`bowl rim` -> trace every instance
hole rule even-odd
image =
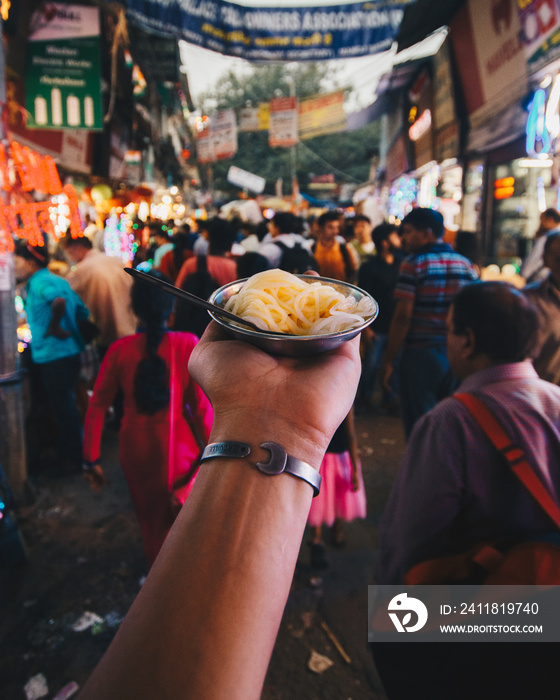
[[[374,312],[371,317],[359,325],[348,329],[325,334],[303,335],[296,335],[285,333],[272,333],[268,331],[257,331],[240,325],[235,327],[229,320],[219,316],[219,308],[216,304],[218,311],[215,315],[214,311],[208,310],[209,315],[218,323],[228,329],[247,335],[271,340],[305,342],[305,341],[335,339],[351,333],[357,334],[363,330],[375,320],[379,313],[379,305],[376,299],[363,289],[347,282],[330,278],[312,275],[295,274],[296,278],[317,282],[321,282],[330,285],[335,284],[360,293],[362,297],[369,297],[374,305]],[[228,283],[213,291],[208,300],[215,305],[215,298],[223,291],[237,284],[242,284],[251,278],[245,277]]]

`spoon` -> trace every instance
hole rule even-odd
[[[219,307],[218,306],[158,278],[152,276],[146,273],[133,268],[123,268],[126,273],[143,281],[149,282],[167,292],[192,303],[208,310],[238,324],[244,325],[248,327],[252,330],[280,335],[284,334],[271,331],[264,331],[255,324]]]

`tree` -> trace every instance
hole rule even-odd
[[[323,86],[327,78],[336,85],[336,75],[327,63],[278,64],[255,65],[250,72],[240,76],[231,70],[220,78],[213,91],[204,95],[201,100],[201,110],[208,115],[214,111],[231,108],[237,111],[248,105],[256,106],[262,102],[268,102],[273,97],[290,95],[292,87],[299,99],[307,98],[327,91]],[[298,144],[296,149],[297,176],[301,188],[306,189],[311,175],[334,173],[338,182],[359,184],[368,180],[372,152],[378,148],[379,138],[379,123],[373,123],[357,131],[317,137]],[[212,164],[213,186],[235,197],[238,190],[227,182],[227,172],[232,164],[267,179],[266,192],[272,194],[278,177],[284,179],[284,192],[290,189],[292,164],[290,148],[271,148],[268,144],[268,131],[238,133],[238,151],[234,158]],[[334,89],[344,89],[347,96],[352,92],[350,87],[340,86]]]

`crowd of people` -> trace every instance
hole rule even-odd
[[[520,290],[504,282],[482,282],[473,234],[461,232],[448,244],[442,216],[435,210],[417,207],[398,226],[385,222],[374,227],[364,214],[345,219],[337,211],[327,211],[310,224],[285,211],[258,225],[216,217],[201,223],[196,232],[185,225],[175,231],[150,222],[150,245],[140,249],[136,263],[148,264],[149,273],[205,298],[217,287],[267,269],[322,276],[361,286],[379,302],[379,315],[361,337],[310,362],[272,356],[222,334],[208,316],[122,273],[122,266],[99,250],[90,236],[64,242],[63,250],[72,268],[66,279],[49,271],[47,246],[34,247],[21,240],[16,249],[16,276],[24,291],[27,317],[32,333],[31,354],[57,424],[56,464],[63,474],[83,471],[93,490],[105,487],[100,441],[110,408],[119,431],[120,459],[141,529],[150,575],[119,633],[83,693],[83,698],[121,698],[124,686],[135,697],[258,698],[306,525],[311,526],[310,565],[319,572],[329,567],[322,527],[330,527],[333,547],[344,543],[343,522],[367,516],[354,416],[388,412],[401,415],[407,448],[381,523],[381,557],[375,580],[381,583],[403,584],[414,567],[427,560],[463,553],[480,541],[519,541],[558,531],[521,482],[502,464],[475,419],[453,394],[472,394],[482,401],[519,447],[552,500],[560,503],[560,213],[544,211],[528,274],[533,282]],[[449,659],[449,668],[463,679],[460,693],[435,676],[426,662],[411,681],[396,657],[374,644],[373,653],[389,698],[474,698],[477,682]],[[262,445],[273,440],[289,455],[323,474],[317,499],[303,479],[270,478],[249,466],[270,457]],[[87,341],[83,323],[89,318],[99,329],[94,343],[100,367],[91,381],[83,428],[75,394]],[[239,442],[251,447],[248,453],[233,454],[228,446]],[[421,676],[431,692],[414,694]]]

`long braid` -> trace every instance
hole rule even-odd
[[[154,289],[150,286],[135,279],[132,290],[132,303],[134,312],[144,322],[146,335],[146,352],[147,356],[138,363],[134,379],[133,396],[139,413],[153,415],[169,405],[170,393],[170,379],[167,365],[164,359],[158,355],[158,350],[166,331],[166,321],[172,309],[172,299],[169,294]],[[149,273],[160,279],[167,279],[160,273],[156,271]]]

